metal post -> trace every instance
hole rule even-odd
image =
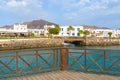
[[[64,48],[60,49],[60,70],[63,71],[67,68],[68,62],[68,49],[67,48]]]

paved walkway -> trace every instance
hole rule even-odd
[[[7,80],[120,80],[120,76],[114,76],[106,75],[98,74],[100,75],[96,74],[85,73],[79,72],[75,72],[65,71],[62,71],[58,72],[49,72],[47,73],[34,75],[30,76],[14,78],[12,79],[13,78],[9,79]]]

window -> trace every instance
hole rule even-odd
[[[77,28],[77,31],[81,30],[79,29],[81,28]]]
[[[77,32],[77,36],[80,36],[79,32],[78,34]]]
[[[63,31],[63,28],[61,28],[61,31]]]
[[[76,33],[72,33],[73,37],[75,34]]]
[[[35,33],[39,33],[39,31],[34,31]]]

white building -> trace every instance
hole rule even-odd
[[[79,30],[83,30],[83,26],[73,26],[72,25],[73,29],[74,30],[68,31],[68,27],[70,26],[60,26],[60,31],[59,36],[62,36],[60,37],[65,36],[80,36],[78,32]]]
[[[70,33],[70,31],[68,31],[68,27],[70,26],[60,26],[60,33],[57,35],[56,36],[64,37],[65,36],[79,36],[78,32],[79,30],[83,30],[83,26],[73,26],[72,25],[73,29]],[[49,32],[48,33],[48,28],[54,28],[56,26],[52,25],[51,26],[45,25],[44,28],[44,35],[47,36]]]
[[[28,32],[27,25],[15,24],[11,27],[9,28],[0,28],[0,32],[4,32],[17,33],[24,33]]]
[[[45,25],[44,28],[44,36],[48,36],[49,32],[48,33],[48,28],[54,28],[56,26],[52,25]]]
[[[64,37],[65,36],[80,36],[84,34],[79,34],[78,31],[80,30],[84,30],[82,31],[87,30],[90,32],[90,36],[89,34],[90,38],[91,36],[98,37],[109,37],[108,32],[112,32],[112,36],[110,37],[113,37],[120,38],[120,30],[107,29],[97,28],[98,29],[94,28],[95,29],[91,28],[85,28],[82,26],[73,26],[72,25],[73,29],[74,30],[68,31],[68,27],[70,26],[60,26],[60,33],[57,35],[56,36]],[[48,36],[49,32],[48,33],[48,28],[53,28],[56,26],[52,25],[45,25],[43,29],[29,29],[28,30],[27,25],[19,24],[14,24],[12,27],[8,28],[0,28],[0,34],[6,34],[7,32],[7,34],[11,33],[16,34],[22,34],[20,33],[24,34],[28,33],[27,34],[30,32],[34,33],[36,36],[45,35],[43,36]]]
[[[112,37],[120,37],[120,30],[108,29],[83,29],[86,30],[90,31],[90,36],[99,37],[109,37],[108,33],[111,32],[112,32],[111,38]]]
[[[18,33],[18,35],[23,34],[27,34],[28,32],[27,25],[15,24],[11,27],[7,28],[0,28],[0,34],[3,35],[8,35],[13,34],[17,35]]]
[[[31,32],[29,33],[34,33],[36,37],[37,36],[44,35],[44,29],[28,29],[28,33]]]
[[[83,37],[83,34],[80,35],[78,32],[80,30],[84,30],[82,31],[87,30],[91,33],[87,36],[92,37],[90,36],[99,37],[109,37],[108,32],[112,32],[112,36],[110,37],[120,37],[120,30],[116,30],[104,28],[103,29],[101,28],[96,28],[98,29],[94,28],[95,29],[91,28],[85,28],[82,26],[73,26],[72,25],[73,29],[70,33],[70,31],[68,31],[68,27],[70,26],[60,26],[60,33],[57,35],[56,36],[64,37],[65,36],[81,36],[82,35]],[[52,27],[56,27],[54,25],[50,26],[45,25],[44,28],[44,35],[47,35],[48,33],[48,28],[50,27],[54,28]]]
[[[27,25],[19,24],[15,24],[14,23],[13,28],[12,28],[8,31],[14,32],[23,33],[27,33],[28,32]]]

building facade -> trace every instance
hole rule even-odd
[[[54,28],[56,26],[52,25],[44,25],[44,36],[48,36],[49,34],[48,29],[50,28]]]
[[[79,36],[81,35],[77,32],[80,30],[83,30],[83,26],[72,26],[73,28],[73,30],[69,31],[68,28],[70,26],[60,26],[60,31],[59,36],[63,37],[64,36]]]
[[[16,36],[22,34],[26,35],[28,32],[27,25],[15,24],[11,27],[7,28],[0,28],[0,35],[1,35],[14,36],[12,35]]]
[[[54,36],[58,36],[62,37],[69,36],[77,36],[75,37],[79,36],[83,36],[83,34],[79,34],[79,32],[77,31],[81,30],[85,31],[83,30],[87,30],[91,33],[87,36],[92,37],[109,37],[108,32],[112,32],[112,36],[110,37],[120,38],[120,30],[108,29],[96,28],[98,29],[88,28],[84,28],[84,26],[72,26],[73,28],[74,29],[70,31],[68,30],[69,26],[60,26],[60,33],[57,35]],[[13,34],[27,34],[31,33],[31,32],[35,34],[35,36],[40,36],[41,35],[48,36],[49,34],[48,30],[49,28],[53,28],[56,26],[52,25],[44,25],[44,28],[42,29],[29,29],[28,30],[27,25],[19,24],[14,24],[12,27],[8,28],[0,28],[0,35]]]
[[[44,35],[44,29],[28,29],[28,33],[34,33],[36,37],[37,36]]]
[[[68,31],[68,27],[70,26],[60,26],[60,33],[57,35],[54,36],[58,36],[62,37],[69,36],[77,36],[75,37],[79,36],[83,36],[83,34],[79,34],[79,32],[77,31],[82,30],[84,31],[87,30],[91,33],[87,36],[90,37],[109,37],[108,32],[112,32],[112,36],[110,37],[120,38],[120,30],[109,29],[105,28],[104,29],[100,28],[95,29],[91,28],[84,28],[84,26],[73,26],[72,25],[73,29],[74,30]],[[51,28],[49,27],[54,28],[55,26],[54,25],[50,26],[45,25],[44,28],[44,35],[47,36],[47,35],[49,32],[48,33],[48,28]]]
[[[99,37],[109,37],[108,33],[111,32],[112,32],[112,33],[111,37],[115,38],[113,37],[118,38],[120,38],[120,30],[108,29],[85,29],[83,30],[88,30],[90,32],[90,36]]]
[[[14,23],[13,28],[10,29],[11,32],[15,32],[22,33],[27,33],[28,31],[27,25],[19,24],[15,24]]]

